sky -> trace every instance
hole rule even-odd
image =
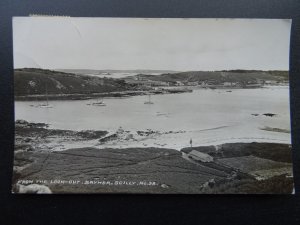
[[[13,33],[14,67],[19,68],[68,69],[95,69],[103,70],[108,69],[125,70],[142,69],[186,71],[199,70],[206,71],[236,69],[274,70],[289,70],[289,49],[291,20],[285,19],[203,19],[159,18],[155,19],[137,18],[106,18],[44,17],[13,17]]]

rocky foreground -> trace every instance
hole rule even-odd
[[[142,149],[105,149],[85,148],[83,149],[72,149],[61,152],[43,153],[33,153],[25,152],[16,155],[16,161],[23,161],[25,168],[15,178],[22,183],[27,181],[46,185],[55,193],[126,193],[199,193],[203,187],[203,184],[212,179],[220,180],[226,178],[227,174],[223,172],[191,163],[181,157],[181,153],[175,150],[150,148]],[[32,162],[29,166],[25,166],[28,161]]]
[[[126,148],[118,149],[114,148],[100,149],[92,147],[80,147],[81,142],[102,142],[107,135],[107,131],[69,131],[48,129],[46,124],[34,124],[19,120],[16,124],[15,159],[14,166],[13,193],[160,193],[187,193],[191,194],[204,193],[291,193],[293,188],[291,156],[291,150],[289,145],[264,143],[244,143],[226,144],[219,146],[212,146],[188,148],[178,151],[173,149],[157,148]],[[52,151],[47,142],[53,138],[59,141],[66,140],[75,144],[61,151]],[[194,150],[213,158],[212,162],[204,162],[194,159],[190,153]]]

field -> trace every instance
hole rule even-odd
[[[185,156],[191,149],[178,150],[163,148],[107,148],[101,149],[89,147],[72,147],[65,144],[70,140],[78,146],[78,143],[84,142],[88,145],[90,141],[98,141],[108,133],[104,131],[77,131],[48,129],[46,124],[34,124],[19,120],[16,124],[16,135],[14,164],[13,193],[24,193],[24,188],[35,187],[29,185],[36,185],[40,188],[46,188],[53,193],[171,193],[190,194],[203,193],[291,193],[293,188],[292,173],[292,163],[275,161],[280,156],[286,155],[280,161],[290,161],[290,145],[266,143],[245,143],[225,144],[220,146],[198,147],[192,149],[214,155],[214,163],[203,163],[194,161]],[[60,149],[50,143],[62,144],[67,149]],[[250,155],[262,149],[260,157]],[[218,149],[222,149],[223,153],[217,155]],[[37,193],[36,189],[29,193]]]
[[[278,175],[285,174],[291,176],[292,174],[292,164],[290,163],[276,162],[276,161],[260,158],[253,156],[243,156],[245,157],[226,158],[218,159],[217,162],[230,167],[238,170],[252,175],[260,179],[271,177],[275,174],[275,175],[280,174]]]

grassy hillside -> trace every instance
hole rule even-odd
[[[81,74],[93,74],[112,73],[136,73],[136,74],[140,73],[144,74],[159,73],[175,73],[180,71],[166,70],[149,70],[143,69],[145,70],[140,69],[132,70],[111,70],[113,69],[103,70],[85,69],[56,69],[56,71],[64,72],[68,73]]]
[[[283,162],[292,163],[292,153],[290,145],[286,144],[272,143],[259,143],[254,142],[250,143],[231,143],[223,144],[216,150],[215,146],[203,146],[190,148],[184,148],[180,150],[185,153],[189,153],[193,149],[210,155],[217,158],[230,158],[235,157],[250,156],[250,155],[279,162]]]
[[[125,83],[123,80],[112,79],[108,78],[101,78],[89,76],[77,75],[69,73],[60,72],[33,68],[26,68],[24,69],[16,69],[14,72],[14,87],[15,95],[18,96],[34,94],[46,94],[46,92],[49,94],[80,94],[101,93],[106,92],[121,91],[131,89],[131,91],[134,87]]]
[[[144,78],[155,81],[174,82],[178,81],[185,82],[209,82],[215,84],[220,84],[224,82],[252,83],[256,83],[261,80],[266,81],[275,81],[277,82],[288,81],[288,71],[271,71],[239,70],[234,70],[230,71],[192,71],[176,73],[172,73],[163,74],[158,76],[148,75],[137,75],[141,78]]]
[[[122,79],[102,78],[94,76],[89,76],[42,69],[30,68],[23,69],[16,69],[14,73],[15,91],[15,96],[37,95],[52,94],[89,94],[96,93],[113,92],[131,90],[137,90],[137,85],[130,81],[134,78],[130,77],[125,78],[126,82]],[[166,73],[159,75],[154,75],[138,74],[139,80],[167,82],[172,83],[180,82],[187,83],[189,82],[206,83],[218,85],[227,82],[238,83],[242,85],[249,84],[262,83],[262,81],[284,82],[288,81],[288,71],[262,71],[234,70],[232,71],[219,71],[215,72],[211,71],[194,71],[174,73]]]

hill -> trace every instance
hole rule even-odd
[[[89,76],[79,75],[74,74],[42,69],[30,68],[23,69],[16,69],[14,72],[14,88],[15,96],[34,95],[43,95],[47,93],[50,94],[85,94],[98,93],[120,91],[130,90],[135,89],[133,85],[126,84],[123,80],[107,78],[101,78]]]
[[[122,73],[131,73],[140,74],[138,73],[147,74],[153,74],[153,73],[157,74],[170,73],[175,73],[180,71],[164,70],[143,70],[139,69],[133,70],[111,70],[113,69],[107,70],[102,70],[84,69],[56,69],[56,71],[63,72],[78,74],[90,74],[99,75],[105,73],[105,74]]]
[[[96,93],[105,93],[116,92],[149,90],[149,86],[184,85],[200,85],[204,84],[220,86],[224,85],[229,82],[238,87],[244,87],[251,86],[251,84],[263,84],[266,82],[270,82],[273,84],[288,83],[288,71],[260,71],[250,70],[214,71],[194,71],[171,73],[164,73],[160,75],[152,75],[145,73],[141,73],[137,75],[131,76],[121,79],[116,79],[104,77],[91,76],[57,71],[33,68],[25,68],[23,69],[16,69],[14,72],[14,88],[15,96],[44,95],[72,95],[76,94],[83,95],[90,95]],[[52,99],[57,98],[52,96]]]
[[[279,82],[288,82],[288,71],[266,71],[244,70],[232,70],[230,71],[193,71],[174,73],[166,73],[159,75],[150,75],[142,74],[136,75],[140,80],[145,79],[155,81],[168,82],[172,83],[181,82],[187,82],[208,83],[217,85],[221,84],[225,82],[233,82],[242,84],[253,83],[262,83],[268,81],[281,83]]]

